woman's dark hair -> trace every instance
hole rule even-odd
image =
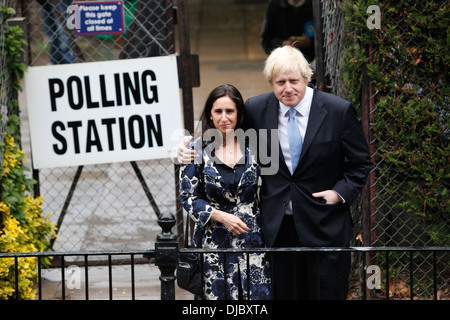
[[[217,87],[211,91],[207,99],[202,113],[200,117],[201,127],[201,137],[209,129],[215,129],[214,124],[211,118],[211,112],[214,102],[218,99],[222,97],[228,96],[234,103],[236,107],[238,114],[237,119],[237,123],[235,129],[242,128],[244,121],[244,102],[241,93],[234,86],[229,84],[225,84]],[[200,132],[197,133],[200,134]]]

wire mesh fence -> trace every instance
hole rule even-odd
[[[22,2],[23,14],[29,19],[30,45],[30,65],[44,65],[50,63],[57,64],[79,62],[100,61],[166,55],[174,52],[174,33],[173,26],[174,22],[173,5],[171,1],[155,0],[149,1],[129,0],[124,2],[125,34],[119,35],[75,36],[73,28],[73,1],[69,0],[58,1],[46,0]]]
[[[322,10],[323,28],[322,32],[324,41],[323,45],[324,53],[324,67],[325,75],[328,79],[331,92],[339,96],[345,96],[345,86],[342,77],[342,60],[340,59],[342,50],[346,47],[346,43],[345,16],[344,10],[342,8],[342,1],[329,1],[321,0]]]
[[[376,236],[373,240],[373,245],[403,245],[426,246],[436,243],[449,245],[448,238],[449,213],[448,195],[441,198],[440,190],[449,190],[448,174],[449,144],[448,82],[443,79],[442,75],[448,72],[448,62],[443,64],[439,62],[439,50],[432,54],[433,58],[429,62],[426,52],[420,53],[424,45],[428,46],[424,38],[436,43],[444,40],[443,34],[439,34],[431,21],[434,13],[449,12],[449,2],[434,1],[425,6],[420,6],[397,13],[387,5],[379,6],[384,13],[382,23],[380,43],[368,48],[369,63],[376,60],[380,67],[379,74],[391,85],[387,90],[380,86],[379,79],[370,79],[369,87],[373,88],[369,100],[373,114],[371,126],[373,133],[374,160],[377,165],[374,186],[377,196],[372,199],[376,224],[372,226]],[[427,202],[426,192],[434,195],[437,206]],[[437,234],[444,234],[444,239],[438,239]],[[418,163],[424,166],[419,170]],[[432,146],[433,150],[426,150]],[[438,150],[442,148],[442,155]],[[419,203],[415,204],[415,197]]]
[[[2,11],[0,14],[0,138],[3,142],[8,119],[12,112],[12,108],[8,108],[13,99],[17,99],[17,92],[11,85],[13,80],[12,75],[9,69],[7,64],[8,62],[6,58],[6,51],[5,44],[6,46],[7,26],[7,21],[6,21]],[[11,8],[12,2],[14,1],[4,0],[0,0],[0,7]],[[4,167],[3,166],[4,155],[2,150],[0,153],[0,166]]]
[[[321,0],[324,25],[323,31],[325,58],[325,70],[332,92],[345,96],[351,94],[361,113],[361,120],[366,129],[375,168],[369,177],[368,190],[361,196],[367,211],[360,217],[356,216],[355,226],[364,245],[379,246],[431,246],[436,244],[448,246],[448,233],[449,217],[448,194],[448,171],[448,82],[442,78],[449,63],[442,63],[439,43],[445,43],[445,32],[439,31],[438,21],[432,22],[435,16],[449,12],[448,2],[431,1],[426,4],[411,1],[410,5],[393,1],[379,2]],[[448,285],[450,277],[448,269],[449,258],[446,254],[437,261],[444,267],[439,274],[431,274],[430,269],[433,259],[429,254],[417,253],[413,258],[403,254],[392,255],[389,259],[393,264],[389,271],[392,296],[398,299],[410,297],[407,289],[414,283],[418,286],[413,298],[426,298],[430,296],[432,278],[437,277],[441,283]],[[378,253],[366,258],[374,264],[384,264],[386,259]],[[419,271],[412,279],[405,276],[411,267]],[[378,19],[376,29],[371,19]],[[343,77],[345,63],[347,80]]]
[[[156,160],[46,169],[34,170],[34,176],[38,182],[37,192],[44,196],[45,201],[43,211],[52,213],[52,220],[58,223],[59,228],[58,237],[53,244],[53,249],[61,251],[84,250],[104,250],[134,248],[145,249],[151,247],[158,229],[156,219],[161,210],[176,212],[175,167],[171,159]],[[76,36],[73,27],[74,12],[71,0],[56,1],[50,0],[18,1],[17,5],[28,20],[29,46],[29,55],[28,60],[30,66],[115,60],[167,55],[175,52],[174,33],[174,6],[172,1],[161,0],[143,1],[135,0],[123,1],[125,30],[124,34],[110,35]]]

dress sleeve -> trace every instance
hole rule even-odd
[[[183,206],[190,216],[199,226],[204,227],[208,222],[214,209],[208,202],[205,193],[205,188],[200,175],[204,173],[200,171],[202,167],[194,163],[180,166],[180,199]]]

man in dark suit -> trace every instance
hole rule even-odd
[[[270,154],[271,164],[261,160],[262,185],[260,191],[260,208],[263,220],[263,234],[267,247],[339,247],[348,246],[353,236],[350,206],[362,189],[372,166],[369,149],[355,110],[350,102],[330,94],[319,91],[308,85],[312,72],[305,58],[299,50],[289,45],[274,50],[266,60],[264,74],[274,91],[246,100],[245,119],[247,128],[255,129],[260,138],[267,141],[267,150],[275,151]],[[284,253],[274,254],[272,260],[274,299],[346,299],[350,266],[350,255],[346,253]],[[264,174],[264,169],[274,163],[279,166],[274,174]],[[179,160],[188,157],[187,151],[179,147]],[[266,134],[278,134],[278,140],[262,135]],[[277,147],[271,145],[273,141],[280,141]]]
[[[372,166],[369,149],[355,110],[351,103],[336,96],[319,91],[308,86],[312,72],[306,60],[300,51],[290,46],[284,46],[273,51],[266,61],[264,73],[274,92],[247,99],[245,111],[247,126],[261,133],[266,129],[276,129],[280,143],[278,155],[279,168],[276,174],[262,176],[262,184],[260,192],[260,203],[263,220],[263,234],[268,247],[337,247],[348,246],[353,236],[350,206],[363,187]],[[273,263],[275,298],[328,299],[346,298],[350,265],[350,254],[310,254],[298,253],[274,255]],[[295,156],[289,141],[289,111],[292,107],[296,110],[295,119],[301,138],[299,155]],[[295,281],[298,291],[293,292]],[[266,138],[269,145],[273,139]],[[267,150],[274,150],[271,146],[267,146]],[[317,279],[317,270],[320,275]]]

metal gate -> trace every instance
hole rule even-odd
[[[53,249],[58,251],[99,250],[121,250],[129,248],[142,249],[152,247],[158,228],[156,221],[160,211],[176,212],[182,225],[182,209],[177,203],[177,167],[171,159],[145,161],[33,170],[33,178],[38,181],[34,194],[45,196],[43,211],[52,213],[52,220],[57,223],[59,230],[57,239],[53,244]],[[17,7],[20,14],[28,19],[27,29],[29,46],[28,55],[28,65],[35,66],[51,64],[76,63],[135,58],[166,55],[175,53],[175,21],[179,21],[178,25],[183,39],[187,39],[186,12],[184,1],[178,1],[177,8],[171,0],[154,0],[148,1],[124,0],[125,34],[119,35],[76,36],[67,23],[71,18],[71,1],[39,0],[41,1],[18,1]],[[186,64],[186,59],[190,59],[188,40],[182,40],[180,44],[179,64],[184,64],[184,70],[180,70],[180,86],[182,90],[185,121],[189,121],[192,107],[192,74],[190,64]]]

